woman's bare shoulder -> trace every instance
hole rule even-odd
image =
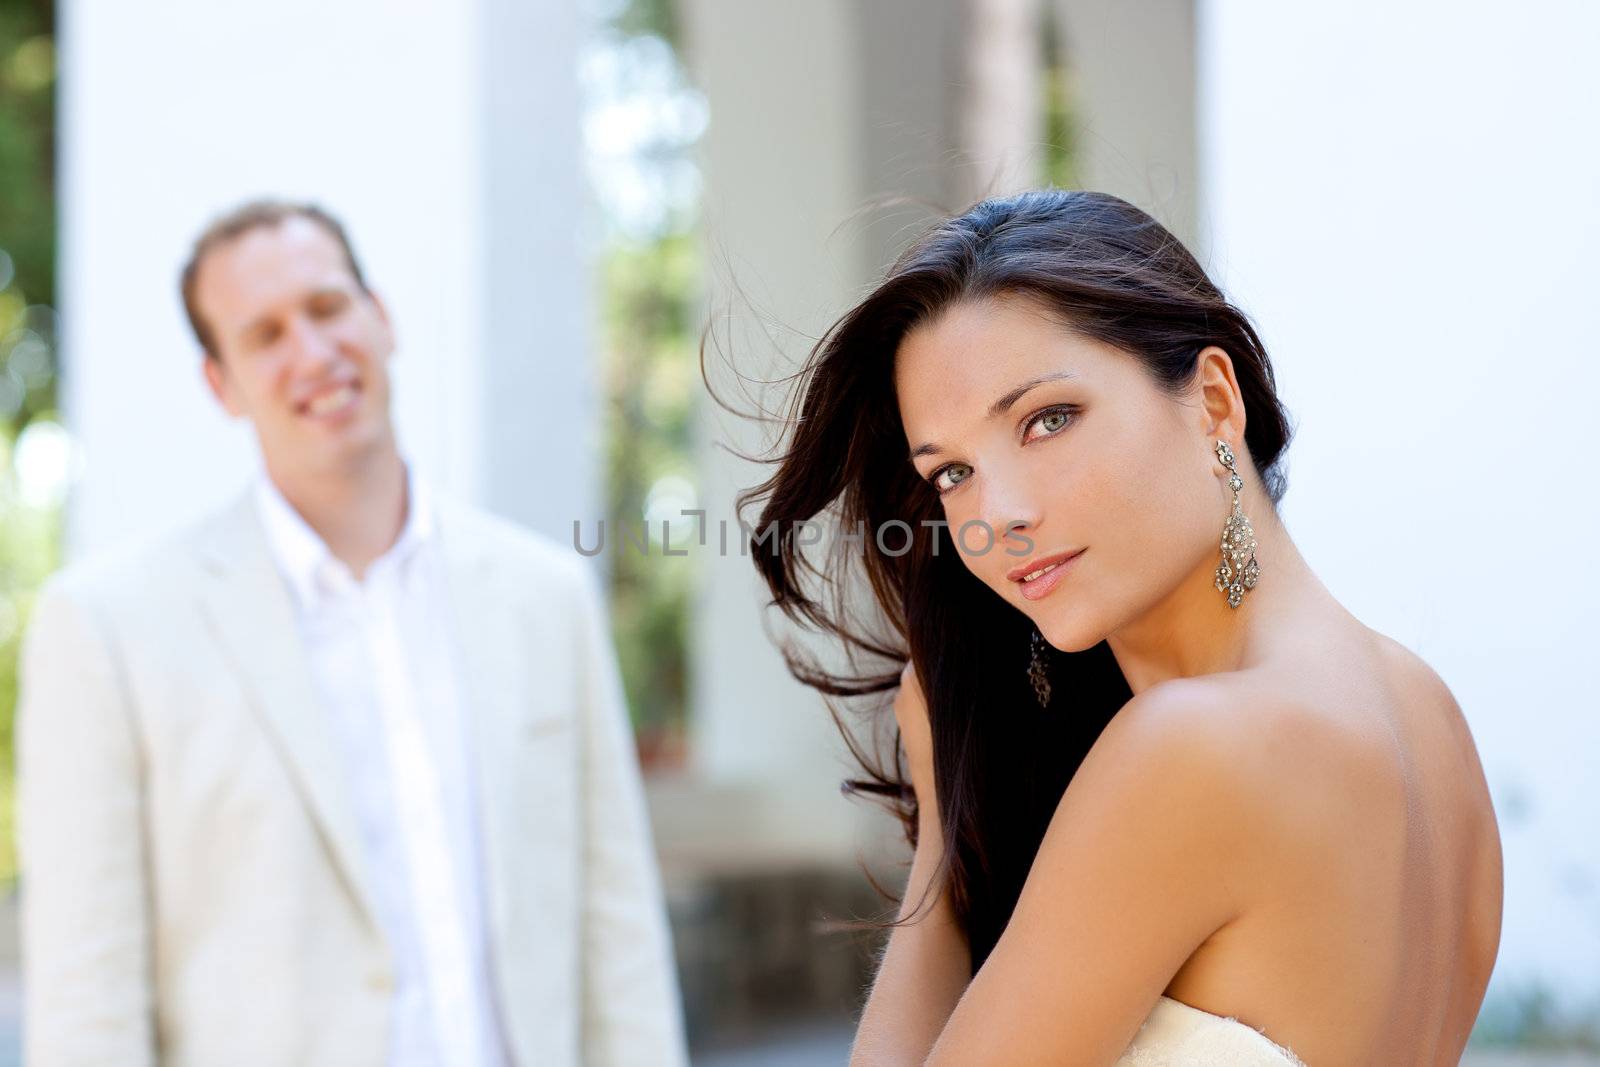
[[[1398,695],[1413,705],[1428,708],[1436,712],[1462,716],[1462,709],[1453,692],[1438,671],[1418,653],[1395,639],[1375,630],[1368,630],[1372,643],[1386,666],[1388,676]]]
[[[1327,742],[1336,731],[1334,717],[1308,692],[1279,675],[1258,671],[1241,671],[1173,679],[1143,691],[1122,709],[1112,722],[1130,734],[1155,739],[1168,735],[1200,757],[1224,758],[1235,773],[1263,773],[1266,785],[1277,785],[1275,769],[1294,770],[1295,755],[1307,746]]]
[[[1374,719],[1340,706],[1340,698],[1300,683],[1293,672],[1247,670],[1169,680],[1144,691],[1121,710],[1103,735],[1110,759],[1138,758],[1139,749],[1175,750],[1200,778],[1217,786],[1200,794],[1226,805],[1265,856],[1283,856],[1285,849],[1329,845],[1365,819],[1385,820],[1405,807],[1404,789],[1391,733]],[[1329,812],[1341,813],[1340,826],[1329,822]]]
[[[1196,802],[1230,805],[1235,816],[1242,806],[1267,812],[1278,810],[1285,793],[1302,779],[1309,754],[1323,745],[1319,721],[1293,692],[1261,681],[1219,674],[1171,679],[1142,690],[1121,708],[1097,741],[1085,766],[1092,762],[1147,768],[1202,783],[1196,791]],[[1256,822],[1255,831],[1265,830],[1264,822]]]

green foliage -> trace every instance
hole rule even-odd
[[[609,568],[611,612],[628,701],[645,765],[658,767],[682,760],[688,713],[689,623],[701,529],[694,519],[682,519],[680,510],[697,506],[691,438],[694,403],[698,387],[697,313],[700,260],[692,206],[674,202],[669,189],[688,162],[694,133],[639,138],[619,159],[608,159],[602,188],[626,188],[633,196],[658,197],[661,211],[630,220],[627,209],[603,196],[600,201],[618,214],[610,219],[598,277],[600,360],[606,401],[604,433],[607,483],[604,559]],[[615,63],[599,65],[613,80],[597,87],[596,114],[604,122],[610,108],[659,108],[688,89],[680,62],[660,67],[660,50],[632,47],[657,38],[673,50],[679,37],[675,0],[624,0],[610,17],[597,46],[610,51]],[[664,543],[683,555],[665,555]]]
[[[699,265],[696,237],[679,232],[639,242],[614,244],[605,254],[601,283],[603,362],[607,400],[606,433],[608,489],[607,560],[611,566],[612,608],[624,678],[635,724],[642,734],[682,734],[687,714],[688,622],[694,575],[694,556],[664,556],[660,518],[650,525],[648,548],[642,553],[635,546],[652,489],[668,478],[692,485],[691,418],[698,374],[694,313]],[[673,523],[673,549],[684,550],[699,533],[692,520],[685,524]]]
[[[55,406],[54,316],[50,310],[55,298],[54,116],[55,58],[52,3],[47,0],[9,0],[0,6],[0,887],[16,879],[13,808],[13,729],[17,690],[17,656],[28,613],[39,585],[58,563],[58,512],[54,507],[33,505],[21,496],[14,459],[17,438],[32,421],[51,415]]]
[[[613,27],[622,34],[630,36],[643,36],[648,35],[660,37],[676,48],[681,48],[678,14],[674,0],[629,0],[612,20]]]
[[[1063,188],[1078,188],[1081,184],[1075,165],[1077,150],[1077,118],[1075,112],[1075,92],[1063,34],[1055,10],[1047,5],[1041,15],[1041,32],[1044,129],[1043,134],[1043,179],[1047,185]]]
[[[34,597],[43,581],[59,564],[59,512],[55,509],[28,506],[17,498],[15,478],[7,461],[0,479],[0,787],[0,877],[0,888],[14,882],[17,873],[13,813],[14,722],[17,691],[18,651]],[[11,441],[9,427],[0,438],[0,456],[9,456]]]
[[[20,286],[33,303],[54,305],[55,235],[54,184],[54,80],[55,52],[52,33],[52,6],[47,0],[9,1],[0,6],[0,245],[16,267],[12,287]]]

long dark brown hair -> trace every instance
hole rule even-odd
[[[740,496],[739,508],[760,503],[751,554],[777,605],[792,621],[842,640],[848,667],[828,666],[791,643],[784,651],[793,675],[823,693],[864,776],[847,780],[846,791],[877,797],[894,808],[915,846],[918,814],[895,734],[890,751],[858,737],[840,714],[840,700],[865,699],[872,724],[893,723],[885,698],[909,657],[927,698],[945,861],[939,875],[968,941],[975,974],[1008,921],[1046,828],[1071,777],[1106,724],[1132,694],[1105,640],[1077,654],[1047,649],[1051,705],[1041,709],[1027,681],[1032,623],[969,572],[942,517],[939,498],[911,465],[893,384],[895,352],[906,333],[957,301],[1015,293],[1038,299],[1074,331],[1135,356],[1157,386],[1176,398],[1191,381],[1202,348],[1218,345],[1231,356],[1247,413],[1246,448],[1275,507],[1287,487],[1280,460],[1291,435],[1267,355],[1248,318],[1225,298],[1183,244],[1148,214],[1110,194],[1050,189],[983,201],[934,227],[901,255],[875,290],[833,324],[811,353],[797,379],[784,442],[771,478]],[[836,536],[820,560],[799,531],[822,520],[860,539]],[[862,568],[879,614],[863,616],[855,567]]]

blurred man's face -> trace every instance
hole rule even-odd
[[[206,254],[199,267],[195,290],[197,306],[213,337],[217,358],[203,360],[207,382],[229,413],[252,422],[269,468],[278,475],[332,473],[394,444],[389,414],[388,361],[394,346],[386,309],[357,283],[335,238],[311,219],[292,217],[277,225],[258,227]]]

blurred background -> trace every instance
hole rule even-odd
[[[842,1063],[878,943],[838,922],[882,913],[868,874],[896,886],[908,857],[883,814],[838,794],[850,764],[821,702],[784,672],[731,501],[763,471],[733,454],[771,445],[766,429],[712,406],[699,380],[701,332],[718,389],[769,408],[815,339],[922,226],[980,196],[1047,182],[1108,190],[1142,205],[1174,230],[1260,326],[1297,428],[1283,513],[1306,558],[1352,612],[1422,654],[1454,690],[1478,740],[1505,838],[1506,899],[1501,952],[1468,1063],[1600,1063],[1600,703],[1584,668],[1598,637],[1593,397],[1600,394],[1600,361],[1587,317],[1600,276],[1599,8],[1589,2],[1272,4],[1262,0],[594,0],[437,0],[245,3],[2,0],[0,31],[0,1066],[19,1056],[11,738],[17,648],[39,582],[65,560],[172,527],[225,502],[255,468],[253,443],[206,395],[175,287],[188,241],[218,211],[261,193],[316,199],[342,217],[398,328],[396,407],[403,449],[439,484],[563,541],[609,529],[603,567],[669,895],[687,1019],[697,1065]]]

